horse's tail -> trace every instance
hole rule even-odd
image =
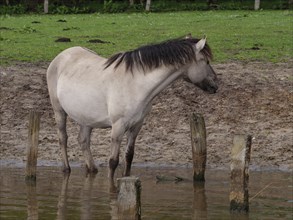
[[[58,103],[57,92],[58,74],[58,68],[60,60],[60,56],[58,55],[50,64],[47,70],[46,78],[47,76],[47,82],[48,90],[52,105],[53,105],[54,108],[54,105],[57,101]]]

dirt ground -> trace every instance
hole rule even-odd
[[[293,130],[292,126],[293,112],[293,62],[276,64],[256,62],[250,63],[230,63],[213,65],[220,78],[220,88],[217,94],[208,94],[180,79],[163,91],[155,100],[152,111],[147,117],[137,140],[134,163],[138,164],[155,165],[168,165],[184,167],[192,167],[192,157],[190,139],[189,116],[192,112],[202,113],[205,118],[207,133],[207,141],[208,147],[207,164],[209,168],[229,169],[230,153],[234,134],[243,133],[253,135],[251,158],[251,169],[276,169],[293,171]],[[53,112],[51,107],[47,90],[45,74],[48,63],[35,64],[25,63],[20,63],[6,67],[0,67],[1,85],[1,134],[0,147],[1,164],[13,163],[26,160],[26,156],[28,116],[30,111],[34,109],[41,113],[41,124],[39,150],[39,163],[61,161]],[[100,165],[106,164],[110,151],[110,130],[103,130],[97,129],[93,131],[91,148],[96,163]],[[70,119],[68,124],[69,144],[68,150],[70,161],[79,163],[83,161],[83,157],[77,141],[78,126]],[[121,151],[122,155],[125,149],[123,145]],[[124,162],[121,155],[120,163]]]

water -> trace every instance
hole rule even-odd
[[[197,219],[286,219],[292,220],[293,205],[292,186],[292,174],[283,172],[250,172],[249,192],[250,196],[250,210],[248,215],[237,215],[229,213],[229,172],[219,170],[215,171],[211,170],[206,171],[206,183],[194,185],[191,180],[192,174],[192,169],[142,168],[135,167],[132,173],[140,178],[142,182],[142,219],[160,220]],[[100,168],[97,176],[86,176],[81,168],[74,168],[69,178],[63,176],[59,167],[38,167],[37,181],[36,185],[27,185],[24,180],[24,168],[15,168],[1,167],[0,198],[0,219],[80,219],[84,220],[89,219],[117,219],[116,195],[108,191],[107,168]],[[157,182],[156,175],[164,176],[172,179],[177,175],[185,180],[181,182],[169,181]],[[121,169],[116,173],[121,176]]]

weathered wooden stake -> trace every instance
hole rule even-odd
[[[230,212],[240,212],[247,213],[249,210],[249,197],[248,193],[249,171],[249,167],[251,147],[251,143],[252,139],[251,135],[235,135],[233,140],[233,144],[231,152],[231,173],[230,206]]]
[[[119,178],[117,179],[118,185],[118,189],[119,191],[117,201],[118,211],[119,215],[119,219],[136,220],[140,220],[141,218],[141,203],[140,199],[141,191],[141,181],[136,177],[122,177],[124,178]]]
[[[47,14],[48,14],[49,10],[49,0],[44,0],[44,13]]]
[[[255,10],[259,10],[260,6],[260,0],[255,0],[254,9]]]
[[[36,111],[31,111],[29,117],[28,139],[27,154],[26,173],[26,180],[30,180],[35,181],[36,179],[36,172],[37,160],[38,146],[39,138],[40,118],[39,113],[35,112]]]
[[[193,177],[194,181],[205,181],[205,171],[207,154],[206,143],[206,133],[205,122],[203,116],[199,114],[192,113],[190,117],[191,140],[192,149],[193,163],[193,167],[194,173]]]
[[[146,0],[146,11],[150,11],[151,4],[151,0]]]

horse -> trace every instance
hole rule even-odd
[[[49,94],[55,117],[63,164],[63,171],[69,173],[71,172],[67,154],[67,143],[66,120],[68,115],[80,125],[78,141],[84,155],[87,171],[96,174],[97,170],[90,149],[90,137],[93,128],[111,128],[111,154],[109,158],[109,182],[114,185],[114,174],[119,162],[119,155],[120,147],[123,136],[127,135],[127,147],[125,155],[125,161],[124,176],[129,176],[133,158],[136,138],[143,124],[144,119],[151,109],[152,102],[159,93],[178,78],[182,76],[186,78],[196,86],[209,93],[215,93],[218,88],[218,80],[216,74],[210,64],[212,57],[212,52],[205,39],[197,39],[189,35],[183,38],[172,39],[159,43],[146,45],[130,51],[117,53],[107,59],[88,49],[79,46],[68,48],[56,56],[50,64],[47,70],[47,82]]]

